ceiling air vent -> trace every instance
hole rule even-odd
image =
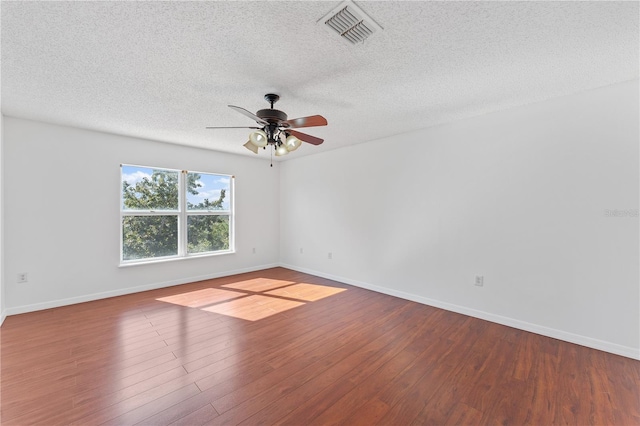
[[[323,24],[325,28],[334,34],[338,34],[342,39],[352,44],[362,43],[376,31],[384,30],[351,1],[347,0],[335,8],[317,22]]]

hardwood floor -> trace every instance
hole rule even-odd
[[[640,362],[281,268],[267,270],[9,317],[1,328],[1,420],[3,425],[105,424],[122,425],[277,424],[306,425],[345,424],[349,425],[508,424],[640,425]]]

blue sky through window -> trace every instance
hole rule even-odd
[[[223,210],[230,210],[230,176],[213,174],[196,173],[200,175],[198,182],[201,186],[197,188],[198,194],[187,193],[187,203],[198,204],[207,199],[212,202],[218,200],[222,189],[226,189],[226,196],[223,202]],[[146,167],[123,165],[121,172],[122,182],[127,182],[132,186],[146,178],[150,179],[154,169]]]
[[[195,190],[199,191],[197,195],[187,193],[187,202],[196,205],[207,199],[211,202],[218,200],[222,189],[226,189],[226,195],[222,207],[223,210],[229,210],[230,184],[230,177],[228,176],[211,174],[197,173],[201,176],[197,181],[201,186]]]

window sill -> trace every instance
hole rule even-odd
[[[132,261],[122,262],[117,266],[120,268],[124,268],[128,267],[144,265],[148,265],[171,262],[205,258],[210,257],[222,256],[224,255],[235,254],[235,250],[230,250],[226,251],[221,251],[213,253],[194,254],[186,256],[176,257],[170,257],[160,258],[149,260]]]

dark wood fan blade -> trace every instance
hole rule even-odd
[[[217,126],[209,126],[205,128],[208,129],[260,129],[260,127],[249,127],[245,126],[237,127]]]
[[[244,115],[261,124],[268,124],[268,122],[262,119],[256,115],[245,109],[237,106],[229,105],[227,106],[229,107]]]
[[[283,122],[289,124],[290,128],[297,128],[308,127],[323,126],[327,125],[327,120],[323,116],[319,115],[312,116],[304,117],[288,120]]]
[[[309,143],[315,145],[319,145],[323,143],[323,139],[319,138],[300,132],[293,130],[288,130],[287,132],[301,140],[301,141]]]

